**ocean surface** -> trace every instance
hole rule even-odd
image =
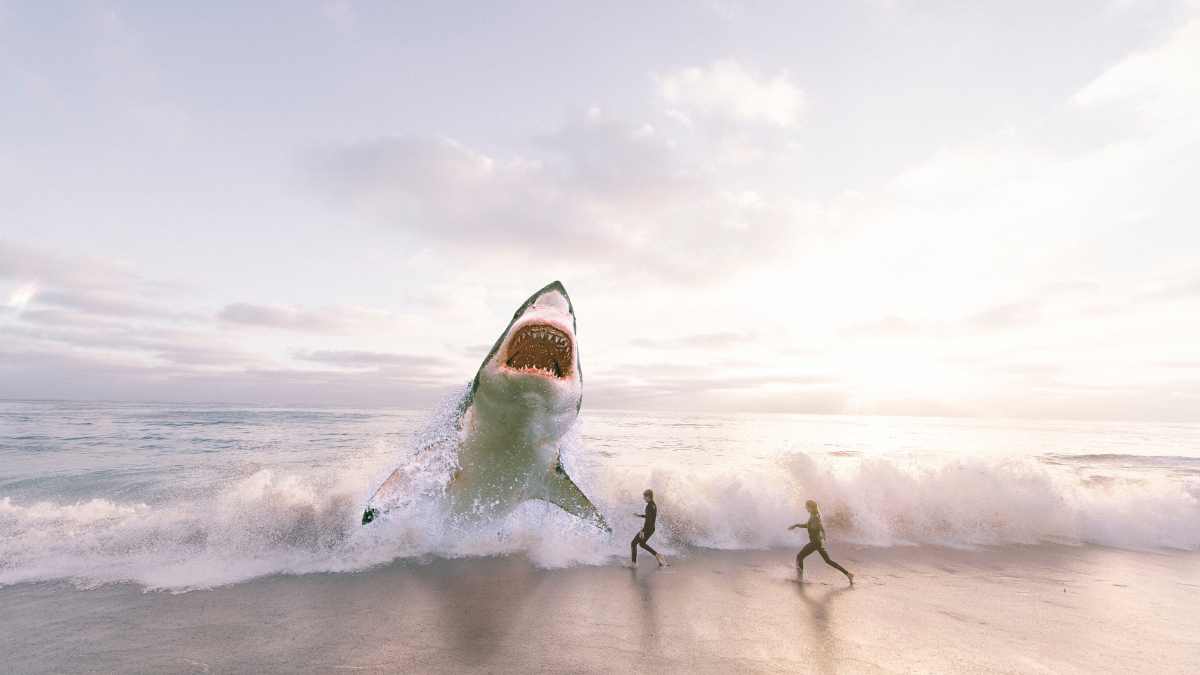
[[[805,541],[786,526],[803,519],[803,500],[820,501],[832,546],[947,546],[967,549],[985,546],[1086,544],[1178,555],[1200,550],[1200,424],[1064,422],[938,418],[658,413],[585,409],[563,448],[564,464],[615,527],[611,537],[539,501],[480,524],[454,523],[441,511],[438,490],[448,468],[447,457],[431,450],[452,436],[450,404],[426,411],[291,408],[184,404],[0,401],[0,586],[58,580],[86,589],[121,582],[177,592],[218,587],[258,577],[322,572],[349,573],[400,561],[521,555],[540,568],[620,564],[627,555],[644,487],[655,488],[661,518],[655,544],[676,558],[705,549],[746,550],[796,548]],[[417,485],[409,500],[367,527],[359,525],[363,506],[374,489],[397,466],[404,467]]]

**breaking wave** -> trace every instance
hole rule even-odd
[[[447,516],[440,488],[452,466],[452,404],[440,409],[399,462],[414,486],[411,494],[368,528],[358,524],[368,495],[393,466],[350,465],[333,472],[253,467],[209,495],[148,503],[103,498],[22,502],[0,496],[0,585],[66,579],[81,587],[129,581],[154,589],[184,590],[228,584],[264,575],[356,571],[397,560],[520,554],[543,567],[608,564],[623,560],[640,521],[633,517],[642,487],[654,487],[660,507],[659,539],[666,551],[684,555],[689,547],[741,549],[799,546],[804,538],[785,528],[802,517],[805,498],[819,501],[831,541],[874,546],[921,545],[973,546],[1044,543],[1093,544],[1135,549],[1200,550],[1200,484],[1193,477],[1165,472],[1103,473],[1100,468],[1117,460],[1074,456],[937,462],[847,455],[811,455],[797,452],[747,468],[649,467],[643,470],[607,469],[584,449],[577,433],[564,455],[569,469],[606,515],[616,531],[611,537],[549,505],[533,501],[483,523],[462,523]],[[1150,458],[1162,464],[1194,468],[1195,458]]]

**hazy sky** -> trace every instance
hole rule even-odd
[[[443,2],[117,3],[0,1],[0,397],[424,406],[469,379],[520,301],[550,280],[562,279],[577,307],[587,407],[1171,419],[1200,421],[1200,12],[1197,2],[819,2],[515,3],[506,8]]]

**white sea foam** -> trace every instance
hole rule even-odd
[[[1073,473],[1055,470],[1032,458],[941,462],[928,465],[882,458],[866,459],[847,467],[796,453],[781,460],[777,471],[754,470],[737,474],[699,475],[678,470],[657,472],[650,479],[672,504],[664,519],[688,544],[730,549],[781,546],[798,541],[785,528],[803,517],[803,501],[810,498],[819,501],[830,539],[877,546],[920,544],[965,546],[1043,543],[1090,543],[1126,548],[1200,550],[1200,502],[1194,484],[1158,477],[1129,478],[1100,481],[1081,479]]]
[[[523,555],[542,567],[616,563],[628,555],[629,539],[642,523],[631,514],[640,508],[641,488],[655,488],[661,521],[653,544],[671,554],[685,554],[690,547],[737,549],[800,546],[806,537],[786,527],[804,518],[803,501],[810,498],[820,502],[831,544],[977,546],[1060,542],[1142,549],[1200,550],[1200,477],[1196,476],[1197,460],[1185,457],[1081,456],[1053,455],[963,460],[794,451],[757,462],[727,461],[703,465],[678,461],[615,466],[583,442],[577,430],[569,435],[563,463],[617,531],[610,536],[548,504],[533,501],[481,521],[460,522],[446,515],[442,487],[454,466],[454,401],[439,408],[408,449],[393,460],[345,461],[333,469],[297,469],[295,463],[250,468],[207,493],[145,501],[110,498],[21,500],[0,496],[0,585],[47,580],[68,580],[82,587],[128,580],[151,588],[182,590],[222,585],[264,575],[356,571],[404,558]],[[369,492],[398,464],[407,475],[410,489],[369,527],[359,523]]]
[[[454,557],[522,554],[546,567],[613,562],[626,554],[627,536],[638,527],[632,516],[612,516],[620,534],[610,537],[550,506],[532,501],[489,522],[467,525],[446,519],[438,499],[416,500],[365,528],[359,524],[363,489],[372,471],[357,469],[330,476],[298,474],[263,469],[234,482],[209,499],[152,505],[97,499],[74,503],[38,502],[24,505],[0,498],[0,584],[67,578],[83,586],[127,580],[155,588],[180,589],[215,586],[268,574],[355,571],[400,558],[434,556]],[[841,471],[803,455],[792,455],[774,473],[696,474],[681,470],[652,472],[646,482],[657,487],[661,518],[658,538],[670,552],[693,546],[738,549],[798,545],[803,538],[785,529],[802,515],[802,498],[813,497],[821,503],[831,540],[881,546],[928,543],[954,546],[1028,544],[1048,541],[1101,544],[1119,547],[1200,550],[1200,501],[1194,491],[1166,482],[1074,483],[1028,461],[954,463],[934,468],[899,466],[886,460],[871,460]],[[634,503],[625,488],[603,484],[600,500],[612,515]]]

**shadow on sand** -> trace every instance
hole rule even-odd
[[[797,580],[796,589],[799,597],[808,609],[816,640],[815,648],[818,671],[822,673],[836,673],[838,648],[836,635],[837,631],[832,629],[833,614],[832,610],[840,596],[855,589],[851,586],[847,586],[830,589],[824,586]]]

